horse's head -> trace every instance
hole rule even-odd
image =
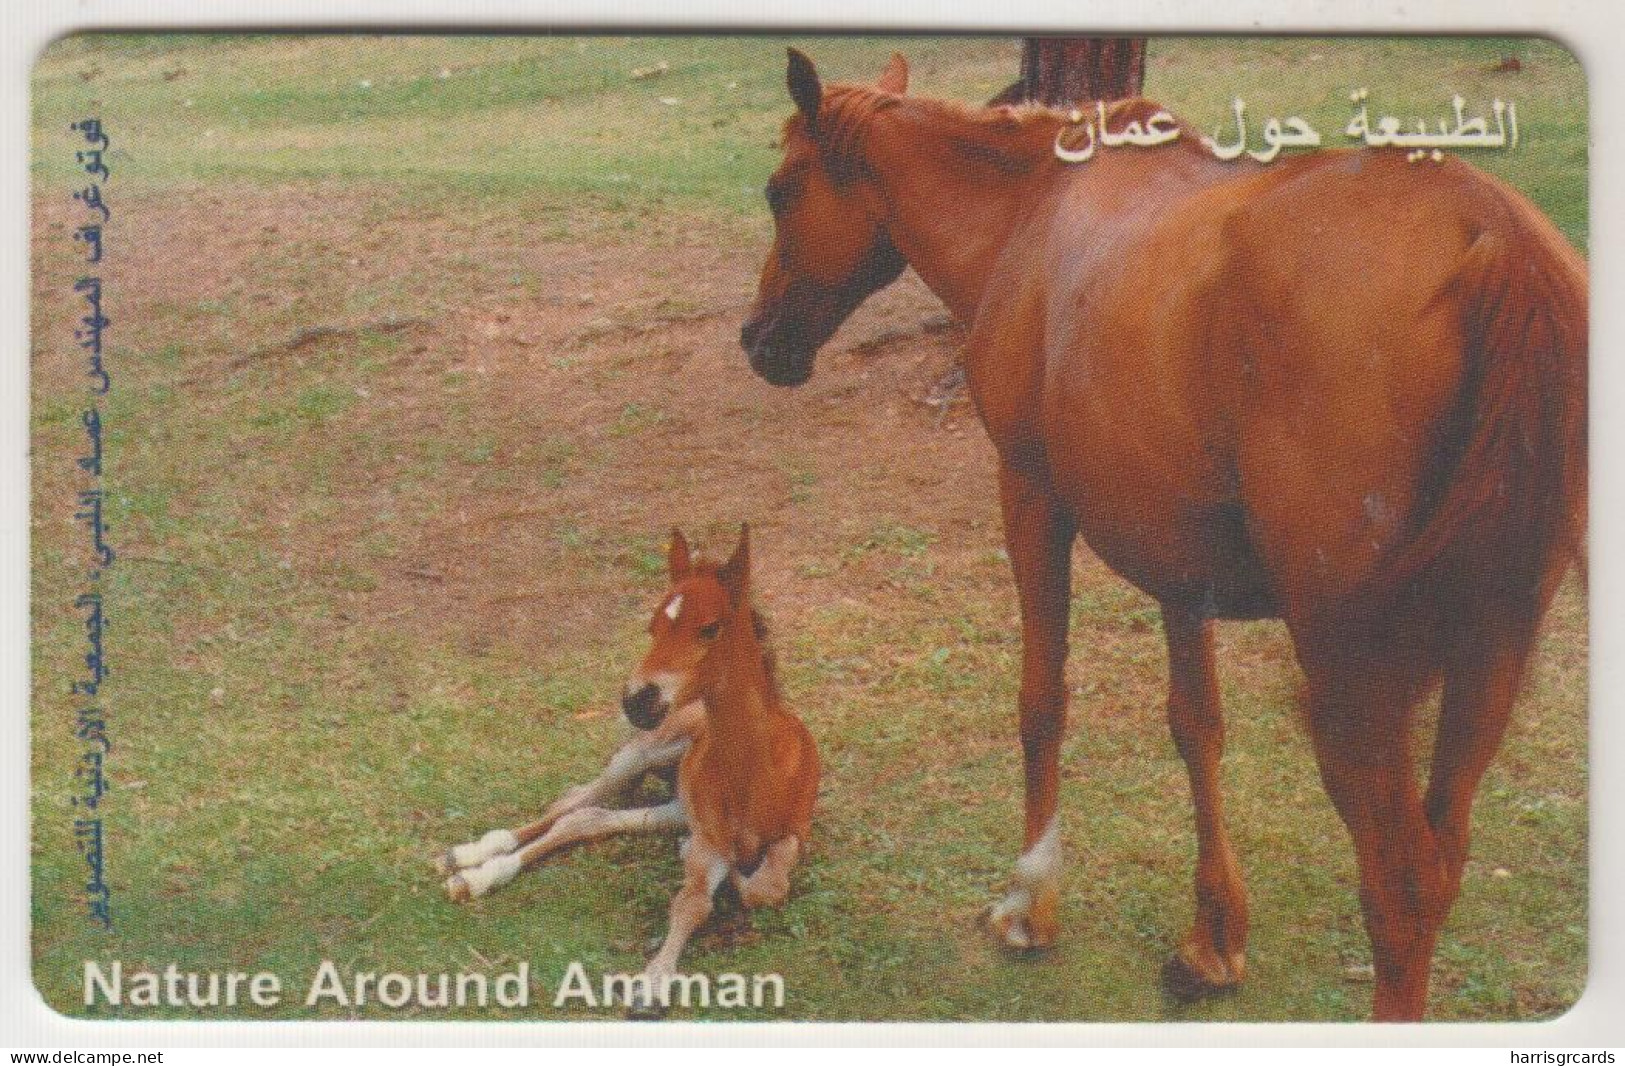
[[[744,526],[734,554],[722,565],[693,559],[682,532],[674,530],[668,550],[669,588],[652,615],[648,628],[652,643],[642,662],[625,685],[622,703],[627,719],[639,729],[655,729],[671,709],[698,699],[715,667],[713,652],[734,622],[741,618],[754,626],[749,590],[749,528]]]
[[[882,225],[878,193],[844,154],[850,134],[825,107],[825,93],[813,63],[799,51],[790,48],[787,84],[798,111],[785,126],[783,161],[767,183],[766,196],[775,221],[775,239],[761,277],[757,297],[740,337],[753,369],[770,384],[799,386],[810,377],[816,352],[864,299],[897,278],[906,265]],[[906,91],[908,72],[904,58],[895,54],[877,84],[881,92],[897,95]]]

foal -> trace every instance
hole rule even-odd
[[[705,726],[704,706],[691,696],[669,711],[656,714],[654,700],[626,701],[627,718],[635,728],[634,736],[616,752],[598,778],[568,790],[535,821],[510,829],[493,829],[478,840],[451,847],[435,856],[435,866],[450,900],[462,903],[487,894],[554,854],[572,846],[618,835],[680,832],[687,824],[679,804],[675,801],[650,807],[622,809],[618,806],[648,772],[672,779],[678,762]],[[691,567],[689,546],[678,532],[670,543],[668,560],[673,582]],[[749,616],[765,670],[772,671],[765,619],[752,608]]]
[[[685,703],[656,721],[640,717],[633,719],[634,735],[613,755],[599,777],[565,791],[537,820],[517,827],[492,830],[478,840],[450,847],[435,856],[434,865],[452,902],[465,902],[485,895],[566,848],[619,835],[677,833],[688,825],[676,801],[649,807],[625,809],[618,807],[648,772],[673,780],[678,762],[705,726],[704,706],[696,699]],[[771,670],[772,658],[765,619],[753,609],[751,616],[755,634],[763,653],[764,669]],[[678,540],[671,551],[687,553],[687,544]]]
[[[683,854],[685,882],[671,903],[667,937],[634,986],[632,1012],[654,1014],[669,1004],[669,983],[685,943],[711,912],[713,893],[730,878],[744,907],[777,906],[788,895],[790,873],[808,837],[820,772],[814,743],[804,724],[782,704],[770,660],[764,657],[750,606],[749,526],[745,526],[733,556],[721,566],[691,559],[681,533],[675,533],[669,563],[671,588],[651,622],[652,648],[625,688],[624,710],[636,724],[659,724],[673,707],[682,708],[697,698],[704,707],[705,725],[680,763],[677,797],[692,832]]]

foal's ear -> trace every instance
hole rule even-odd
[[[815,127],[822,94],[822,87],[815,67],[811,59],[794,47],[788,48],[787,84],[790,96],[804,116],[810,129]]]
[[[686,576],[691,566],[691,551],[685,537],[679,529],[673,528],[668,546],[668,569],[670,578],[674,583]]]
[[[901,53],[894,53],[879,78],[877,87],[883,91],[894,94],[901,95],[907,92],[909,72],[907,61]]]
[[[718,578],[734,603],[738,604],[744,601],[749,582],[750,566],[750,526],[746,523],[741,526],[740,540],[732,555],[718,572]]]

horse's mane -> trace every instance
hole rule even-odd
[[[1054,144],[1062,128],[1072,124],[1071,111],[1036,103],[976,107],[952,101],[898,95],[868,86],[842,84],[827,87],[820,104],[814,139],[835,180],[844,182],[862,173],[874,117],[891,109],[926,128],[938,129],[948,137],[951,148],[971,163],[988,166],[1006,175],[1023,174],[1060,162],[1054,155]],[[1136,97],[1106,103],[1107,121],[1115,128],[1132,121],[1143,122],[1165,109],[1153,100]],[[1195,149],[1201,135],[1184,120],[1173,117],[1181,135],[1169,147]],[[1079,107],[1086,122],[1094,118],[1094,102]],[[786,123],[786,133],[805,119],[798,113]]]
[[[811,131],[820,155],[837,183],[844,183],[861,174],[868,136],[874,115],[901,105],[905,97],[864,86],[832,85],[826,89],[819,106],[815,129]],[[805,116],[798,112],[785,122],[786,137],[797,127],[806,128]]]
[[[751,617],[754,631],[762,652],[762,665],[770,691],[776,696],[780,694],[778,681],[776,649],[772,642],[768,623],[765,616],[753,603],[751,609]]]

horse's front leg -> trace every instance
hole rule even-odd
[[[462,869],[479,867],[500,856],[511,854],[544,836],[559,820],[576,811],[611,803],[629,791],[646,772],[676,765],[704,724],[704,707],[698,701],[673,709],[657,729],[635,734],[611,759],[603,772],[594,780],[572,788],[552,804],[537,821],[512,829],[493,830],[478,840],[447,849],[436,856],[435,867],[440,876],[447,877]]]
[[[703,924],[712,911],[714,893],[730,872],[730,862],[720,850],[711,846],[697,835],[684,856],[685,881],[670,905],[667,935],[660,948],[647,964],[627,1006],[628,1016],[636,1018],[653,1018],[662,1016],[669,1007],[669,981],[676,973],[681,953],[694,932]]]
[[[564,848],[617,835],[648,834],[679,831],[688,824],[679,800],[674,800],[659,806],[628,809],[589,807],[573,810],[560,819],[543,835],[515,851],[498,855],[478,866],[464,869],[450,875],[443,887],[453,902],[463,902],[485,895],[516,877],[519,873],[536,865],[549,855]]]
[[[1076,527],[1042,477],[1006,464],[1001,468],[1000,483],[1006,541],[1018,591],[1023,625],[1023,665],[1018,708],[1025,769],[1025,842],[1009,893],[989,910],[987,917],[994,934],[1008,947],[1022,949],[1049,947],[1058,935],[1059,882],[1062,864],[1057,809],[1060,746],[1064,731],[1066,704],[1064,671],[1067,653],[1071,577],[1070,555]]]
[[[1189,773],[1197,838],[1195,885],[1196,912],[1193,926],[1165,972],[1171,992],[1182,999],[1237,985],[1244,978],[1248,912],[1246,893],[1225,825],[1219,774],[1224,739],[1222,713],[1214,665],[1212,623],[1195,612],[1173,604],[1162,605],[1169,664],[1168,718],[1172,737]]]

